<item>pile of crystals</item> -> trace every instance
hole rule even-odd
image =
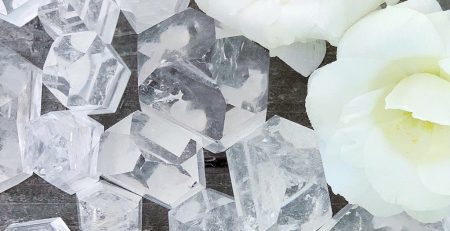
[[[309,129],[277,116],[266,121],[268,93],[269,54],[261,46],[241,36],[227,37],[214,20],[201,12],[187,8],[189,0],[1,0],[0,5],[0,18],[20,27],[37,14],[46,31],[54,40],[42,71],[13,51],[0,44],[0,193],[20,183],[34,173],[68,194],[76,194],[80,230],[142,230],[142,197],[169,209],[169,228],[174,231],[201,230],[227,231],[274,230],[370,230],[387,228],[391,230],[445,230],[444,223],[424,225],[414,222],[404,214],[394,218],[378,219],[356,206],[349,206],[332,219],[331,203],[314,132]],[[111,45],[121,9],[138,35],[138,68],[139,100],[142,110],[134,112],[107,130],[88,115],[111,113],[116,111],[132,72]],[[203,148],[215,153],[226,151],[234,195],[234,198],[206,187]],[[60,217],[9,225],[8,230],[69,230]],[[68,110],[40,115],[42,83]]]

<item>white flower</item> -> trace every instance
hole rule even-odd
[[[228,28],[234,30],[259,43],[270,50],[272,56],[278,56],[296,70],[305,76],[309,76],[320,64],[325,56],[326,48],[325,40],[334,45],[338,43],[343,33],[359,19],[380,6],[385,0],[196,0],[199,7],[209,15],[222,23]],[[391,0],[388,2],[397,2]]]
[[[348,201],[362,206],[377,216],[389,216],[405,211],[412,216],[422,222],[434,222],[450,214],[450,12],[443,12],[436,1],[428,0],[415,0],[377,11],[360,20],[344,34],[338,46],[337,61],[317,70],[310,79],[307,106],[308,115],[321,141],[321,149],[327,180],[335,192],[345,196]]]

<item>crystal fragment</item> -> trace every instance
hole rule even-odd
[[[102,125],[85,115],[75,114],[70,111],[60,111],[58,112],[51,112],[31,121],[27,128],[25,158],[24,157],[25,166],[48,182],[59,188],[69,194],[73,194],[98,180],[97,168],[98,146],[103,129]]]
[[[40,115],[41,105],[42,73],[39,69],[27,61],[19,55],[0,44],[0,193],[18,184],[29,177],[31,175],[25,172],[22,166],[22,162],[24,150],[25,126],[29,123],[30,119],[36,118]]]
[[[139,94],[141,107],[144,112],[156,111],[171,120],[202,136],[205,148],[213,152],[220,152],[225,150],[265,121],[267,106],[269,58],[268,52],[257,44],[243,37],[234,37],[215,40],[215,23],[213,19],[193,9],[189,9],[170,18],[140,34],[138,42],[139,82]]]
[[[332,213],[327,186],[319,153],[313,131],[280,117],[275,116],[247,137],[231,147],[227,152],[227,156],[238,214],[243,217],[247,226],[250,230],[316,230],[324,224],[331,217]]]
[[[79,226],[81,230],[103,230],[120,231],[124,230],[131,231],[136,231],[141,230],[142,216],[141,218],[142,208],[142,197],[103,181],[101,181],[77,193],[79,222],[81,222]]]
[[[105,43],[110,44],[112,41],[119,16],[120,11],[116,3],[112,0],[92,0],[88,1],[82,0],[48,0],[48,3],[40,7],[38,15],[45,29],[50,36],[55,39],[59,36],[65,35],[71,33],[83,31],[94,31]]]
[[[70,231],[70,230],[61,218],[52,218],[48,219],[45,219],[41,220],[31,221],[20,223],[11,224],[11,225],[7,227],[5,231]]]
[[[37,16],[39,6],[42,4],[43,0],[0,0],[0,19],[6,21],[19,27],[21,27],[30,21]]]
[[[186,9],[189,4],[189,0],[116,0],[120,8],[137,34],[138,34],[153,26],[177,13],[182,11]]]
[[[101,140],[99,158],[99,170],[106,179],[144,197],[169,208],[175,206],[205,187],[204,164],[202,145],[199,137],[153,113],[145,114],[141,112],[135,112],[106,131],[103,135]]]
[[[44,83],[62,104],[72,110],[77,111],[84,111],[90,114],[97,114],[112,113],[116,111],[131,74],[131,72],[111,45],[106,45],[96,36],[95,32],[87,32],[75,33],[63,36],[56,39],[51,48],[43,69],[44,74],[43,79]]]
[[[382,217],[375,217],[364,209],[356,205],[347,205],[332,218],[329,223],[323,226],[319,231],[340,231],[359,230],[370,231],[374,230],[399,231],[446,231],[450,230],[450,221],[446,219],[436,223],[422,224],[404,213],[395,216],[380,218]]]
[[[88,29],[70,3],[66,0],[50,0],[47,4],[43,5],[39,8],[38,15],[41,22],[45,30],[54,40],[58,37],[67,34],[76,32],[87,31]]]
[[[206,189],[193,196],[175,208],[169,211],[169,229],[175,231],[221,231],[240,230],[240,221],[237,215],[234,200],[229,196],[210,189]]]

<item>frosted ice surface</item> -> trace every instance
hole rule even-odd
[[[6,21],[19,27],[23,26],[37,16],[39,7],[43,0],[0,0],[0,19]]]
[[[31,119],[38,117],[40,115],[41,105],[42,75],[42,71],[13,51],[0,44],[0,193],[18,184],[30,176],[30,174],[25,172],[22,166],[22,161],[24,150],[25,127]]]
[[[67,193],[72,194],[84,188],[98,180],[97,168],[98,148],[100,137],[103,131],[103,126],[89,117],[84,115],[75,114],[69,111],[61,111],[57,112],[51,112],[31,121],[27,128],[25,158],[24,157],[25,166],[48,182],[59,188]]]
[[[169,208],[175,206],[205,187],[203,151],[200,138],[192,133],[153,113],[145,114],[141,112],[135,112],[106,131],[103,135],[101,141],[99,159],[99,170],[106,179],[153,201]]]
[[[51,219],[47,219],[32,221],[25,222],[12,224],[7,227],[5,231],[70,231],[70,230],[61,218],[49,218]]]

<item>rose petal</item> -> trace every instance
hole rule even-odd
[[[301,42],[294,43],[288,46],[284,46],[280,47],[270,50],[271,56],[277,56],[285,62],[295,70],[301,74],[306,77],[310,75],[313,71],[317,69],[322,62],[325,56],[326,52],[326,42],[322,40],[317,40],[312,42],[306,43],[299,43]]]
[[[450,125],[450,82],[449,82],[434,75],[422,73],[413,75],[404,79],[398,83],[390,94],[386,98],[386,109],[399,109],[405,111],[411,112],[413,117],[423,121],[429,121],[436,124],[445,125]]]
[[[379,73],[385,68],[386,63],[375,60],[347,59],[345,60],[339,60],[333,63],[319,69],[313,73],[309,80],[308,93],[306,100],[306,108],[312,124],[321,139],[325,140],[335,133],[340,119],[342,110],[345,105],[354,98],[371,90],[371,83],[377,78]]]
[[[349,57],[356,58],[370,57],[371,58],[380,58],[387,61],[418,57],[441,57],[445,55],[445,46],[442,39],[432,23],[427,16],[416,11],[402,7],[389,7],[386,9],[375,12],[361,20],[347,31],[339,43],[337,55],[338,59]]]
[[[391,216],[402,212],[403,210],[401,207],[388,203],[381,198],[373,189],[369,184],[362,169],[355,168],[344,162],[341,159],[339,135],[337,135],[331,139],[326,148],[321,149],[324,168],[328,184],[332,186],[333,192],[343,196],[351,203],[358,204],[377,216]]]
[[[400,7],[404,7],[412,9],[418,11],[422,13],[427,14],[435,12],[440,12],[443,10],[442,9],[439,3],[435,0],[409,0],[396,5],[396,6]]]
[[[432,22],[444,43],[446,47],[446,50],[447,58],[450,54],[450,30],[447,28],[450,28],[450,11],[443,11],[434,13],[427,15],[430,21]]]
[[[401,205],[407,209],[418,211],[438,210],[447,207],[450,203],[450,197],[436,194],[428,190],[422,183],[413,162],[406,157],[404,153],[398,152],[392,145],[392,141],[395,145],[396,140],[388,140],[380,127],[371,131],[364,150],[365,168],[365,172],[371,185],[380,195],[387,202]],[[395,124],[401,122],[402,118],[400,120],[384,124],[384,126],[395,127]]]

